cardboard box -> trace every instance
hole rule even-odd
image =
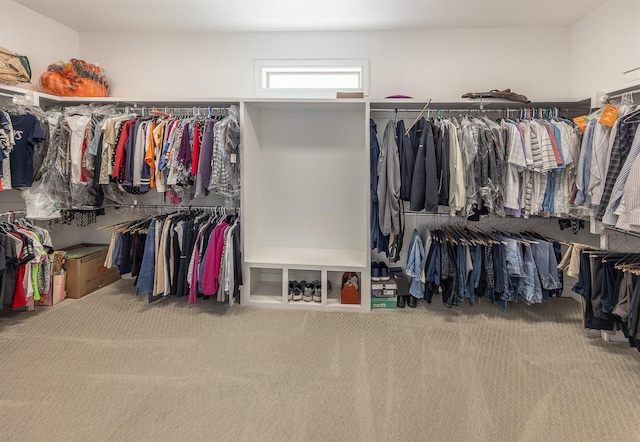
[[[66,290],[68,298],[77,299],[82,297],[114,282],[120,279],[120,275],[117,268],[113,268],[107,269],[104,265],[109,245],[79,244],[65,249],[66,254],[64,267],[66,271]]]
[[[53,306],[63,301],[66,297],[66,291],[65,287],[66,283],[66,274],[65,273],[58,275],[54,275],[51,279],[51,284],[48,293],[41,294],[41,299],[35,303],[38,306]]]
[[[384,284],[380,283],[372,283],[372,290],[383,290],[384,288]]]
[[[383,291],[383,295],[386,297],[395,297],[397,294],[395,289],[386,289]]]
[[[371,298],[371,310],[376,310],[397,309],[397,297],[389,297],[385,298]]]

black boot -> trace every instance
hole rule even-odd
[[[411,308],[416,308],[417,306],[417,300],[416,298],[412,296],[408,296],[408,306]]]
[[[397,308],[405,308],[405,300],[406,296],[398,296],[397,301]]]

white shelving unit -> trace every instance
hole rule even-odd
[[[252,305],[276,305],[281,307],[357,311],[368,311],[370,307],[370,284],[362,283],[360,305],[346,305],[339,302],[340,287],[334,283],[332,293],[328,295],[326,289],[328,272],[357,272],[369,280],[368,219],[369,208],[368,137],[368,104],[361,100],[268,100],[243,101],[241,108],[243,134],[242,167],[243,187],[242,202],[245,273],[249,279],[242,292],[242,303]],[[301,273],[315,274],[322,283],[322,302],[291,302],[287,300],[288,280],[299,279]],[[282,286],[269,282],[267,268],[282,270]]]

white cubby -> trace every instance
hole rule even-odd
[[[248,300],[251,304],[282,305],[284,300],[282,294],[285,287],[283,273],[282,269],[272,268],[261,268],[255,267],[250,269],[247,273],[248,281],[245,281],[245,289],[248,288]]]
[[[369,264],[368,229],[369,197],[369,139],[368,104],[360,100],[256,100],[242,103],[241,111],[243,134],[242,146],[243,188],[242,201],[244,254],[245,268],[273,267],[282,269],[285,280],[320,280],[326,285],[327,271],[354,271],[365,272]],[[288,307],[324,308],[345,307],[328,298],[324,286],[322,302],[287,302],[288,287],[283,283],[282,304]],[[368,309],[368,302],[344,309]],[[247,303],[255,303],[250,292]],[[334,284],[334,292],[340,289]]]

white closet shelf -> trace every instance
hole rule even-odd
[[[484,109],[527,108],[589,108],[590,103],[589,99],[579,100],[570,98],[558,99],[551,99],[547,98],[537,99],[528,104],[507,100],[490,98],[482,99],[433,99],[429,106],[430,109],[446,108],[463,109],[478,109],[482,103]],[[393,109],[397,108],[421,110],[427,100],[415,99],[371,99],[369,102],[371,109]]]
[[[298,269],[338,268],[351,269],[366,269],[367,265],[366,252],[359,250],[330,249],[296,248],[280,247],[263,247],[245,255],[245,262],[253,266],[266,266],[277,265],[286,266]]]
[[[41,105],[52,105],[61,104],[66,105],[95,103],[145,106],[154,107],[181,107],[204,106],[214,104],[217,106],[226,107],[234,104],[237,105],[243,100],[234,98],[173,98],[151,97],[64,97],[37,92],[35,93],[38,98]]]

